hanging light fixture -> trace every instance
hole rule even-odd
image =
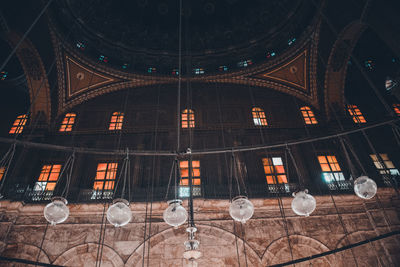
[[[308,216],[315,210],[316,206],[316,201],[314,197],[312,195],[308,194],[308,190],[306,189],[296,193],[295,191],[293,194],[294,199],[292,201],[291,205],[292,209],[297,215],[304,216]]]
[[[354,182],[354,191],[357,196],[364,199],[370,199],[374,197],[377,191],[377,185],[374,180],[373,180],[367,176],[359,176]]]
[[[45,218],[51,225],[55,225],[64,222],[68,218],[69,214],[68,202],[65,198],[61,197],[53,197],[50,203],[45,206],[44,211],[44,216]]]
[[[119,198],[120,199],[115,199],[113,200],[113,204],[108,208],[107,213],[107,220],[108,220],[110,224],[114,225],[116,227],[120,227],[124,226],[130,222],[132,218],[132,213],[127,200]]]
[[[127,225],[131,221],[132,217],[132,212],[130,208],[129,200],[124,199],[124,195],[126,184],[126,180],[130,178],[130,168],[129,151],[127,147],[126,152],[126,156],[123,162],[121,170],[119,177],[118,182],[114,190],[114,196],[118,186],[118,184],[121,179],[122,174],[123,176],[123,185],[121,194],[121,198],[117,198],[113,200],[113,204],[108,208],[107,213],[107,218],[108,222],[116,227],[121,227]],[[130,200],[130,187],[128,184],[128,197]]]
[[[182,200],[178,199],[174,199],[167,202],[169,206],[168,207],[164,212],[163,214],[163,218],[166,223],[171,226],[176,227],[177,227],[185,223],[188,217],[188,214],[186,210],[182,205]]]
[[[199,250],[198,251],[200,242],[194,238],[195,232],[197,231],[197,227],[191,226],[186,229],[186,230],[189,234],[189,238],[188,240],[184,242],[185,250],[184,254],[183,252],[183,256],[187,261],[188,259],[188,266],[194,266],[192,267],[198,266],[197,261],[202,255],[202,254]]]
[[[62,178],[64,173],[66,173],[66,185],[63,191],[60,196],[52,197],[51,202],[45,206],[43,213],[46,220],[53,226],[60,223],[66,221],[69,216],[69,210],[68,205],[67,207],[68,202],[66,198],[68,194],[74,162],[75,160],[75,152],[74,151],[70,157],[67,160],[65,164],[60,173],[59,179],[58,179],[55,188]]]
[[[230,216],[236,221],[243,223],[245,223],[253,216],[254,212],[254,207],[251,201],[250,202],[246,196],[238,196],[234,198],[233,199],[230,205],[229,210]]]

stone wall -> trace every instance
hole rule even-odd
[[[266,266],[286,262],[292,259],[300,258],[327,251],[388,232],[400,229],[399,211],[400,203],[393,189],[380,189],[377,197],[367,201],[362,200],[353,195],[334,195],[334,204],[330,196],[316,196],[317,209],[310,217],[300,217],[295,215],[290,208],[291,198],[283,198],[283,210],[286,220],[282,220],[282,214],[278,204],[278,199],[251,199],[255,207],[255,213],[252,219],[245,224],[234,223],[228,214],[229,200],[194,199],[196,225],[199,229],[197,236],[203,256],[199,261],[199,266],[240,266]],[[66,222],[55,226],[47,225],[43,215],[43,204],[24,204],[20,202],[0,201],[0,251],[2,256],[12,257],[68,266],[95,266],[96,259],[101,258],[101,266],[141,266],[144,258],[144,266],[186,266],[182,256],[184,250],[183,243],[187,237],[184,226],[174,229],[163,223],[162,214],[167,205],[159,202],[148,204],[147,220],[145,225],[146,203],[132,203],[133,221],[123,228],[115,228],[108,223],[104,229],[102,222],[108,204],[70,204],[70,216]],[[393,236],[345,251],[295,265],[297,266],[400,266],[400,236]],[[100,234],[105,228],[104,242],[100,249],[101,239]],[[2,262],[0,266],[20,266],[20,265]],[[290,248],[285,228],[286,221],[290,244]],[[146,230],[146,243],[144,240]]]

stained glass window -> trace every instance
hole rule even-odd
[[[266,176],[267,183],[270,184],[277,184],[288,183],[284,165],[281,157],[269,157],[267,158],[263,158],[262,160],[264,168],[264,172]]]
[[[325,182],[330,183],[336,181],[340,181],[345,180],[340,166],[335,156],[331,155],[322,155],[317,157],[320,164],[322,172],[323,177],[325,181]]]
[[[179,193],[180,197],[189,197],[189,161],[181,161],[179,162],[180,172],[180,177],[181,175]],[[200,165],[200,161],[196,160],[195,160],[193,161],[192,162],[192,177],[193,195],[196,196],[200,196],[201,194],[201,186]]]
[[[35,192],[36,191],[54,191],[61,170],[61,166],[60,164],[57,164],[53,165],[44,165],[42,168],[41,172],[37,181],[34,187]]]

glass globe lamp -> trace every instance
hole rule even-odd
[[[108,222],[116,227],[120,227],[124,226],[129,223],[132,217],[132,213],[127,200],[123,199],[115,199],[114,201],[113,199],[113,204],[108,208],[107,213],[107,218]]]
[[[244,223],[252,217],[254,213],[254,207],[252,203],[250,202],[246,196],[238,196],[233,199],[229,209],[230,216],[236,221],[243,223]]]
[[[169,206],[168,207],[164,212],[163,214],[163,218],[166,223],[171,226],[176,227],[177,227],[185,223],[187,219],[188,215],[186,210],[182,205],[182,200],[178,199],[174,199],[176,200],[171,200],[167,202]]]
[[[292,209],[297,215],[304,216],[308,216],[315,210],[316,206],[316,201],[315,199],[312,195],[308,194],[308,190],[306,188],[304,191],[300,191],[296,193],[293,193],[294,198],[292,201],[291,205]]]
[[[45,206],[44,211],[44,216],[47,221],[52,225],[55,225],[63,222],[68,218],[69,214],[69,209],[67,205],[68,203],[66,199],[62,197],[53,197],[50,203]]]
[[[359,176],[354,182],[354,190],[357,196],[363,199],[370,199],[374,197],[377,191],[377,185],[374,180],[366,176]]]

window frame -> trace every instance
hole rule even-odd
[[[189,160],[180,160],[179,163],[179,196],[183,198],[184,197],[189,197],[190,192],[189,191]],[[192,160],[192,180],[193,192],[193,196],[201,196],[201,188],[202,184],[201,179],[201,165],[200,160],[196,159],[197,160]]]
[[[93,183],[92,190],[95,192],[113,192],[115,188],[117,178],[118,166],[118,162],[103,161],[97,163],[97,166],[94,179],[93,178]],[[99,173],[101,173],[104,172],[104,174],[102,178],[97,178],[99,177]],[[100,168],[100,164],[105,164],[105,168]],[[97,186],[96,188],[96,184],[101,184],[101,189]],[[111,184],[111,188],[108,188],[110,184]],[[107,188],[105,188],[106,183],[107,184]],[[113,178],[107,178],[111,176]]]
[[[3,178],[6,171],[6,167],[4,166],[0,166],[0,182],[1,182]]]
[[[263,108],[257,107],[256,106],[251,109],[252,118],[254,127],[255,126],[262,127],[268,126],[268,121],[267,121],[265,112]]]
[[[363,114],[360,109],[359,109],[357,105],[352,104],[348,104],[350,105],[347,105],[347,110],[352,119],[354,123],[361,124],[363,124],[367,122]]]
[[[332,153],[323,153],[325,154],[321,154],[317,155],[317,160],[319,164],[320,167],[323,180],[325,183],[330,184],[341,181],[345,181],[344,173],[342,168],[340,165],[338,158]],[[329,168],[329,170],[325,170],[323,166],[323,164]],[[325,162],[321,162],[321,161],[322,156],[325,160]],[[330,159],[334,158],[335,161],[329,160],[330,157]],[[330,177],[330,181],[327,180],[327,177]]]
[[[280,155],[272,155],[270,156],[264,155],[261,160],[264,172],[264,178],[268,185],[272,185],[287,184],[289,183],[288,178],[287,167],[284,162],[283,157]],[[281,164],[276,164],[275,161],[280,161]],[[283,171],[284,172],[280,171],[279,170],[280,165],[281,167]],[[267,167],[269,170],[269,172],[266,171]],[[268,161],[269,164],[264,164]],[[270,175],[270,180],[269,178]]]
[[[67,132],[71,132],[76,122],[76,113],[72,112],[70,112],[65,114],[63,119],[60,125],[60,127],[58,131],[62,133]],[[71,116],[68,116],[69,115]]]
[[[11,127],[9,131],[9,134],[21,134],[23,130],[26,125],[28,119],[28,115],[26,114],[20,114],[22,115],[18,115]]]
[[[394,176],[395,175],[400,175],[399,171],[396,167],[393,162],[389,157],[388,153],[379,153],[380,156],[385,166],[382,165],[379,159],[376,154],[371,154],[369,155],[374,165],[376,170],[378,171],[380,175],[385,175],[389,174],[387,172],[388,169],[390,175]]]
[[[196,124],[195,119],[195,113],[193,109],[183,109],[181,113],[181,128],[184,129],[191,129],[195,128]],[[186,119],[184,118],[185,116],[186,118]]]
[[[43,164],[38,177],[35,182],[33,190],[37,192],[53,192],[56,188],[58,180],[60,177],[61,172],[63,165],[59,163],[46,163],[44,164]],[[48,190],[49,184],[51,184],[51,188],[49,189]],[[57,177],[55,178],[50,176],[54,175],[53,174]]]
[[[304,106],[300,108],[300,111],[302,115],[304,123],[307,125],[314,125],[318,124],[318,120],[317,120],[315,115],[312,109],[308,106]]]
[[[109,121],[108,128],[109,131],[118,131],[122,130],[123,126],[123,122],[125,117],[125,113],[120,111],[116,111],[112,113]],[[116,121],[113,121],[114,120]]]

